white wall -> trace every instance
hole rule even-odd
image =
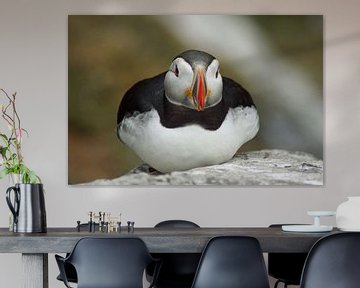
[[[360,44],[360,21],[358,15],[360,1],[315,0],[311,1],[270,1],[266,0],[248,1],[156,1],[66,1],[22,1],[0,0],[0,86],[10,92],[18,91],[18,103],[24,127],[30,132],[30,138],[26,139],[24,151],[27,163],[42,177],[46,190],[48,226],[73,226],[78,219],[85,220],[88,210],[105,210],[124,213],[124,220],[130,219],[136,222],[136,226],[151,226],[165,218],[185,218],[193,220],[203,226],[265,226],[277,222],[307,222],[312,220],[305,214],[307,210],[332,210],[349,195],[360,195],[358,185],[360,154],[360,135],[358,126],[360,122],[360,101],[359,88],[360,62],[359,58]],[[149,14],[183,13],[289,14],[325,14],[325,33],[327,41],[356,33],[358,38],[346,37],[340,42],[329,42],[325,52],[325,124],[326,128],[325,143],[326,185],[320,188],[268,187],[211,188],[205,187],[172,187],[128,188],[124,187],[102,188],[67,187],[67,14]],[[3,287],[20,287],[20,255],[1,254],[0,259],[0,277]],[[8,185],[7,180],[1,180],[0,187],[4,193],[0,206],[0,227],[8,225],[8,209],[5,203],[5,190]],[[50,287],[63,287],[53,279],[57,273],[54,258],[50,254]],[[327,222],[335,224],[334,219]]]

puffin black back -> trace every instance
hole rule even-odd
[[[162,100],[164,96],[164,84],[165,72],[164,72],[154,77],[142,80],[133,85],[125,94],[122,99],[120,103],[117,115],[117,125],[123,120],[125,116],[130,116],[135,112],[141,113],[149,111],[155,107],[157,109],[162,109]]]
[[[225,106],[229,108],[233,108],[242,106],[243,107],[248,107],[252,106],[256,107],[250,94],[247,90],[243,88],[240,84],[229,78],[225,77],[223,77],[223,98],[222,98],[225,103]]]

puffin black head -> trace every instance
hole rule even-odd
[[[164,84],[166,97],[171,103],[199,111],[202,111],[219,103],[222,98],[222,91],[223,85],[222,78],[219,71],[219,62],[215,57],[205,52],[196,50],[188,50],[178,55],[171,64],[169,70],[166,74]]]

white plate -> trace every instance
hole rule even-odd
[[[332,226],[328,226],[320,225],[322,226],[308,225],[282,225],[282,230],[288,232],[327,232],[332,231],[333,227]]]
[[[309,211],[306,213],[310,216],[319,216],[317,217],[324,216],[335,216],[336,214],[336,212],[334,211]]]

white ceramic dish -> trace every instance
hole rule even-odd
[[[336,212],[334,211],[309,211],[306,213],[310,216],[318,217],[331,216],[335,216],[336,214]]]
[[[282,225],[282,230],[288,232],[328,232],[333,230],[333,227],[331,226],[319,225],[321,226],[309,225]]]
[[[337,211],[336,222],[337,227],[343,231],[359,231],[360,229],[360,196],[351,196],[353,197],[348,197],[348,200],[342,203],[337,207]]]
[[[313,225],[308,224],[298,225],[282,225],[282,230],[288,232],[328,232],[333,230],[333,227],[331,226],[320,225],[320,217],[329,216],[335,216],[337,212],[333,211],[308,211],[307,214],[314,217],[314,221]]]

